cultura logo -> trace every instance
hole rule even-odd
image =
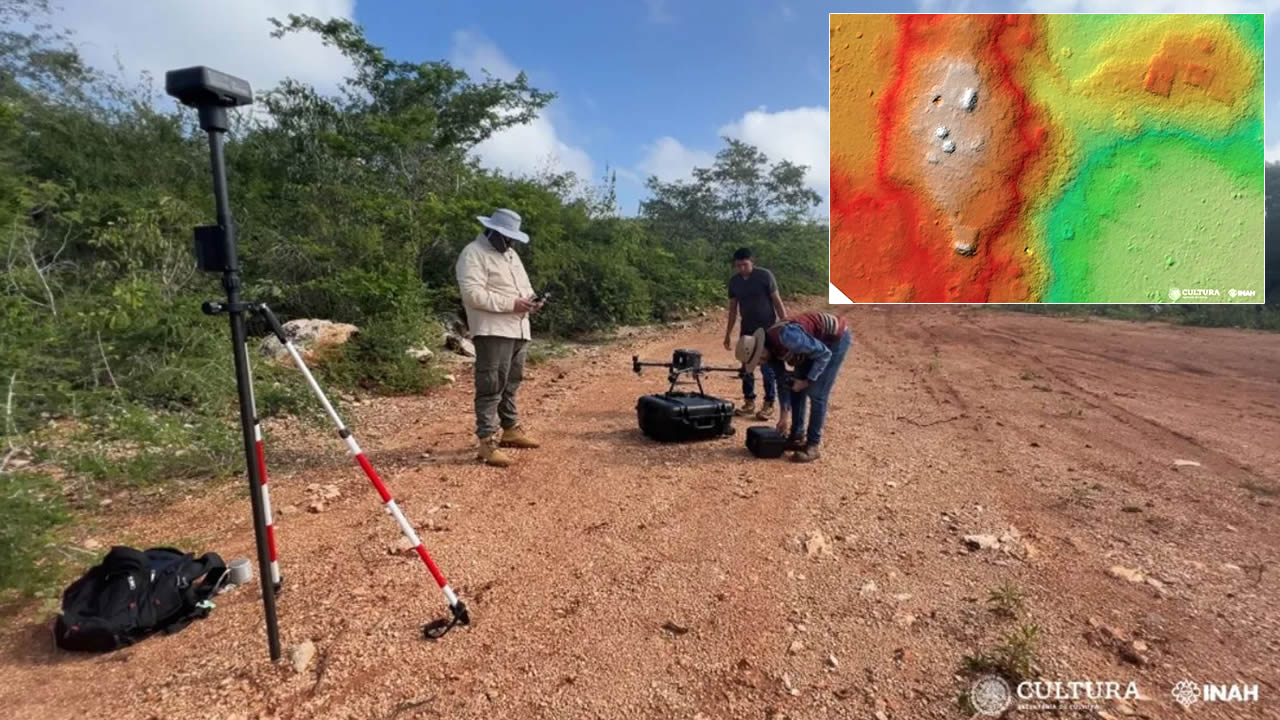
[[[969,694],[969,702],[980,715],[999,716],[1012,704],[1013,696],[1010,686],[1002,677],[995,675],[986,675],[977,679],[971,687]]]
[[[995,675],[985,675],[978,678],[972,685],[968,695],[969,703],[979,715],[999,716],[1015,704],[1019,711],[1041,710],[1074,712],[1095,708],[1100,700],[1137,700],[1141,696],[1135,682],[1099,681],[1090,680],[1078,681],[1022,681],[1014,688],[1002,677]]]
[[[1180,298],[1181,294],[1181,290],[1175,287],[1170,289],[1168,295],[1171,301],[1176,301]]]

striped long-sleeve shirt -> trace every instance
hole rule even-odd
[[[813,312],[797,315],[766,330],[765,341],[770,357],[769,361],[780,384],[787,375],[786,365],[796,367],[795,374],[812,383],[822,376],[832,356],[832,347],[847,330],[847,325],[843,319],[826,312]],[[790,409],[790,393],[785,391],[778,394],[779,404],[784,411]]]
[[[831,346],[837,343],[847,328],[844,319],[827,312],[810,312],[797,315],[773,326],[765,333],[765,342],[775,369],[790,364],[806,371],[805,379],[812,382],[820,377],[831,357]]]

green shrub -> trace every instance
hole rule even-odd
[[[57,565],[46,551],[54,529],[68,519],[60,494],[54,483],[44,474],[17,471],[0,473],[0,552],[0,589],[9,588],[28,594],[43,588],[57,574]]]

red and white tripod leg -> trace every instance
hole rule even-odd
[[[279,568],[274,526],[268,487],[268,480],[261,424],[256,409],[256,401],[253,393],[252,372],[250,367],[249,372],[249,389],[250,408],[253,416],[256,451],[256,457],[261,481],[259,489],[264,511],[271,572],[271,579],[274,590],[278,593],[281,589],[282,581]],[[246,364],[250,353],[246,352]]]
[[[403,534],[413,545],[416,552],[439,587],[444,596],[456,623],[466,625],[471,622],[465,604],[460,600],[434,562],[412,526],[406,519],[378,474],[365,456],[350,430],[345,425],[322,390],[294,345],[284,334],[277,320],[268,308],[262,307],[276,334],[290,355],[314,394],[319,400],[358,464],[377,492],[388,511],[396,521]]]

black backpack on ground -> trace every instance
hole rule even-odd
[[[216,592],[226,573],[225,563],[216,553],[207,553],[199,558],[172,548],[154,548],[144,551],[115,545],[102,561],[65,589],[62,601],[62,610],[53,627],[57,646],[67,650],[104,652],[130,645],[157,631],[176,632],[194,620],[207,616],[213,605],[208,601]]]

